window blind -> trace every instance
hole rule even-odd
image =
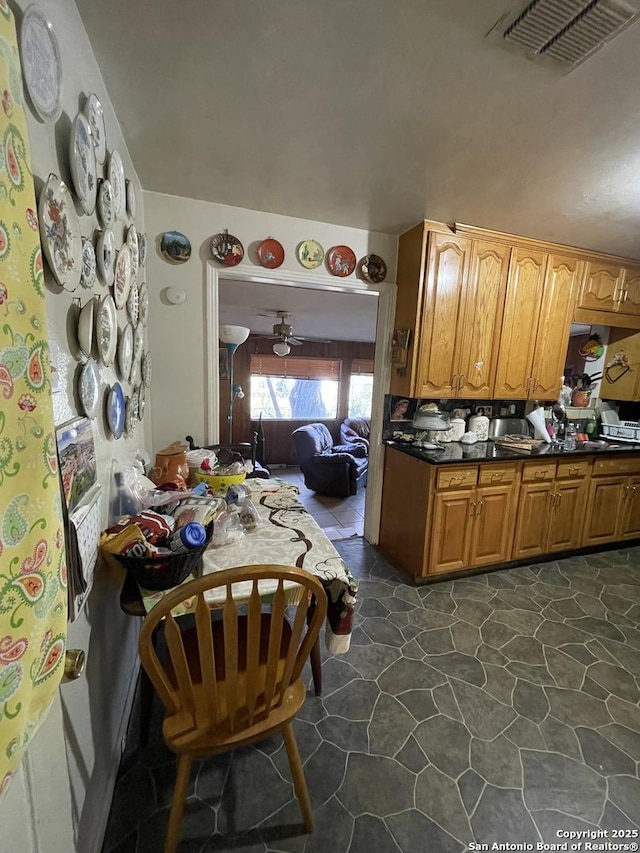
[[[250,375],[266,376],[283,378],[327,380],[339,380],[341,373],[341,360],[337,359],[295,357],[282,357],[266,354],[252,354],[250,358]]]
[[[358,358],[354,358],[351,362],[351,374],[374,374],[374,359]]]

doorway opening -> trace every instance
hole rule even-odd
[[[209,372],[207,410],[209,443],[217,442],[224,426],[219,404],[218,345],[216,333],[219,322],[250,328],[250,338],[235,353],[235,381],[242,377],[245,397],[234,411],[234,434],[251,436],[260,404],[258,397],[277,387],[284,401],[262,406],[265,441],[265,462],[274,475],[292,479],[300,489],[301,500],[333,538],[362,534],[375,544],[378,534],[381,486],[383,400],[389,381],[389,356],[395,284],[369,285],[363,282],[309,281],[299,274],[248,276],[245,271],[221,270],[209,265],[206,311],[208,320],[207,363]],[[343,500],[318,494],[306,488],[297,464],[291,433],[299,426],[317,421],[326,425],[336,444],[340,442],[340,427],[344,419],[364,408],[368,392],[371,396],[371,426],[367,488]],[[324,388],[326,400],[307,417],[299,418],[287,399],[287,388],[295,384],[282,375],[269,378],[269,371],[294,360],[308,369],[313,379],[321,361],[339,363],[338,389]],[[282,322],[283,311],[292,336],[302,343],[289,346],[284,357],[278,352],[281,341],[274,334],[274,326]],[[258,376],[258,363],[266,364],[266,376]],[[366,373],[366,362],[371,364],[369,377]],[[321,382],[331,382],[331,378],[322,376]]]

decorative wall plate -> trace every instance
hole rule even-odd
[[[375,254],[368,254],[360,261],[360,269],[363,279],[371,283],[381,283],[386,278],[387,272],[387,267],[385,261],[379,256]]]
[[[101,232],[97,243],[96,254],[97,268],[100,275],[107,286],[112,286],[114,279],[114,271],[116,255],[115,246],[115,239],[112,230],[107,228]]]
[[[96,300],[92,298],[83,306],[79,314],[77,336],[80,349],[87,358],[91,357],[94,332],[94,311],[96,308]]]
[[[356,257],[352,249],[343,245],[339,245],[331,248],[327,254],[327,263],[330,273],[335,276],[344,277],[350,275],[354,272],[356,265]]]
[[[298,246],[296,252],[299,263],[307,269],[314,269],[320,266],[324,258],[324,249],[316,240],[304,240]]]
[[[131,370],[133,355],[133,345],[134,335],[132,326],[127,323],[119,333],[119,338],[117,352],[117,359],[118,367],[121,378],[125,381],[129,381]]]
[[[115,439],[119,439],[122,435],[124,431],[125,419],[125,403],[123,389],[118,381],[112,386],[107,399],[107,423]]]
[[[79,286],[82,270],[82,242],[79,219],[74,206],[71,194],[65,183],[56,175],[51,173],[40,195],[38,211],[40,232],[44,252],[52,272],[58,284],[66,290],[73,292]]]
[[[136,287],[132,281],[132,285],[130,289],[126,307],[128,317],[133,327],[137,326],[139,318],[139,291],[137,285]]]
[[[78,113],[73,122],[70,135],[70,163],[71,173],[75,190],[85,212],[89,215],[95,211],[97,186],[97,166],[89,121],[83,113]]]
[[[115,148],[110,155],[107,175],[112,187],[114,204],[114,211],[116,219],[122,218],[125,210],[125,197],[126,193],[125,182],[124,169],[121,157],[118,151]]]
[[[146,233],[138,233],[139,262],[139,266],[144,265],[146,261],[147,247],[147,242]],[[190,243],[189,246],[190,249]]]
[[[150,387],[152,376],[152,366],[151,355],[149,351],[145,351],[142,356],[141,363],[141,376],[142,382],[146,387]]]
[[[144,416],[145,410],[145,399],[146,395],[145,390],[145,386],[141,384],[138,389],[138,393],[137,396],[138,400],[137,409],[137,416],[139,421],[142,421]]]
[[[105,179],[99,182],[97,202],[99,216],[104,227],[110,227],[114,220],[115,216],[113,194],[113,190],[109,180]]]
[[[100,384],[99,368],[95,361],[89,360],[83,366],[79,375],[78,384],[78,394],[82,408],[86,416],[90,418],[95,418],[98,411]]]
[[[147,284],[144,281],[139,288],[139,320],[142,325],[146,326],[148,322],[149,300]]]
[[[129,248],[131,253],[132,269],[132,280],[137,280],[137,272],[139,265],[139,248],[138,235],[133,224],[127,229],[126,238],[126,243]]]
[[[162,234],[160,244],[160,250],[162,255],[167,261],[175,263],[184,263],[190,258],[192,249],[190,242],[186,236],[178,231],[167,231]],[[146,244],[144,254],[146,255]],[[140,261],[144,264],[144,259]]]
[[[131,397],[127,397],[125,403],[125,434],[130,437],[135,431],[137,424],[137,395]]]
[[[131,286],[131,268],[132,264],[131,253],[128,245],[124,244],[118,253],[115,267],[114,282],[114,299],[116,308],[121,309],[125,307]]]
[[[92,134],[92,140],[94,148],[96,160],[99,165],[104,163],[106,156],[106,134],[104,116],[102,105],[96,94],[90,93],[86,101],[84,107],[84,112],[89,122]]]
[[[259,262],[264,268],[273,269],[280,267],[284,260],[285,256],[284,248],[281,243],[273,238],[267,238],[260,243],[257,252]]]
[[[226,266],[235,266],[241,262],[244,256],[244,248],[240,240],[226,230],[217,234],[212,238],[211,245],[211,252],[214,259]]]
[[[97,271],[95,250],[92,241],[86,238],[82,240],[82,260],[81,285],[88,289],[92,288],[96,281],[96,269]]]
[[[99,309],[96,313],[96,332],[98,351],[101,359],[104,365],[108,366],[113,363],[116,351],[117,341],[117,313],[115,303],[110,295],[106,295],[101,301]]]
[[[57,39],[51,23],[35,4],[26,9],[22,20],[20,36],[20,49],[22,69],[27,90],[35,110],[43,121],[56,122],[62,111],[62,64]]]
[[[125,182],[126,190],[126,207],[128,214],[131,219],[135,218],[137,208],[135,187],[132,181],[127,178]]]

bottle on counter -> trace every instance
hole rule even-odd
[[[124,475],[122,471],[117,471],[114,475],[114,479],[115,491],[111,499],[110,504],[109,521],[110,525],[117,524],[121,518],[135,515],[141,510],[141,505],[134,495],[130,488],[126,485]]]
[[[576,450],[576,433],[577,435],[576,425],[572,422],[569,421],[566,425],[565,429],[564,446],[565,451]]]

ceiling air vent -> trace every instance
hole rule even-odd
[[[530,58],[552,62],[564,68],[565,72],[572,70],[592,55],[637,18],[638,12],[617,0],[532,0],[514,14],[501,19],[491,32],[490,36],[500,35],[505,45],[517,48]]]

